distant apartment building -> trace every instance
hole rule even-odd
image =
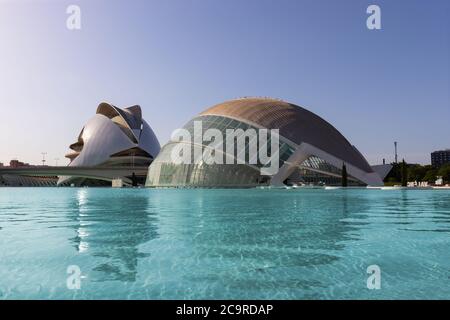
[[[431,163],[433,167],[440,167],[445,164],[450,163],[450,149],[446,149],[446,150],[435,151],[431,153]]]
[[[11,160],[10,163],[10,167],[13,168],[28,167],[31,166],[27,163],[20,162],[19,160]]]

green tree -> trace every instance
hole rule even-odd
[[[392,167],[391,171],[388,174],[383,181],[392,183],[396,182],[400,182],[401,180],[401,164],[399,163],[391,163]]]
[[[342,170],[342,187],[347,187],[348,185],[348,176],[346,167],[345,163],[343,163]]]
[[[444,165],[438,170],[437,174],[438,176],[442,176],[444,181],[446,182],[450,182],[450,163]]]
[[[407,185],[408,178],[408,174],[407,165],[404,159],[403,158],[401,165],[401,185],[404,187],[408,186]]]
[[[422,181],[426,173],[429,169],[427,166],[422,166],[418,164],[408,165],[408,179],[411,181]]]
[[[422,181],[426,181],[430,183],[434,183],[438,174],[436,169],[429,169],[426,173]]]

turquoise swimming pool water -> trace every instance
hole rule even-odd
[[[352,189],[324,190],[320,189],[302,190],[213,190],[65,188],[0,188],[0,299],[387,299],[450,299],[450,190],[374,190]],[[368,290],[367,285],[367,268],[375,264],[381,269],[381,290]],[[77,266],[81,272],[79,290],[67,285],[69,266]]]

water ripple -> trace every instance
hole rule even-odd
[[[184,190],[40,188],[0,188],[0,299],[97,299],[101,298],[122,299],[341,299],[353,298],[450,299],[450,287],[441,285],[450,278],[449,234],[450,230],[450,191],[314,190]],[[367,266],[378,264],[382,271],[383,290],[367,290]],[[81,290],[69,290],[66,285],[68,265],[79,265],[83,275]]]

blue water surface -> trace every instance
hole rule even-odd
[[[342,189],[332,190],[316,189],[268,190],[254,189],[240,190],[69,188],[0,188],[0,299],[450,299],[450,190],[388,190]],[[367,286],[367,267],[377,265],[381,271],[381,288],[370,290]],[[68,266],[76,266],[81,270],[80,289],[74,289],[71,274],[67,274]]]

